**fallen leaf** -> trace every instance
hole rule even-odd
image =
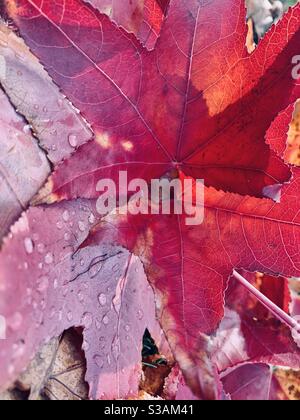
[[[0,218],[0,243],[2,240],[3,236],[7,234],[10,227],[18,218],[23,210],[27,208],[29,202],[42,186],[50,173],[50,166],[45,155],[39,148],[36,140],[32,135],[31,131],[21,117],[15,111],[9,102],[4,92],[0,89],[0,105],[1,109],[0,122],[1,131],[0,140],[0,201],[1,205]],[[0,67],[2,58],[0,56]]]
[[[224,388],[227,393],[229,393],[232,400],[257,400],[261,401],[278,400],[288,400],[288,397],[282,388],[275,375],[273,368],[262,364],[250,364],[239,368],[228,374],[223,380]]]
[[[107,14],[114,22],[128,31],[134,33],[149,50],[153,49],[160,34],[161,27],[168,7],[169,0],[84,0],[101,12]]]
[[[7,94],[14,105],[31,125],[38,138],[40,144],[47,153],[50,161],[55,164],[59,163],[62,159],[69,157],[77,147],[85,143],[92,138],[92,133],[73,106],[60,92],[37,59],[30,51],[22,39],[16,36],[5,24],[0,22],[0,52],[3,68],[0,74],[0,81]]]
[[[4,245],[1,255],[0,289],[1,287],[0,313],[7,318],[7,339],[0,341],[1,365],[0,382],[2,388],[12,383],[43,344],[73,326],[83,327],[83,347],[87,360],[87,369],[86,380],[90,385],[90,398],[124,398],[137,395],[140,375],[142,370],[141,363],[142,340],[146,327],[151,332],[156,326],[153,292],[146,280],[142,266],[137,257],[133,256],[123,249],[101,246],[77,249],[86,237],[94,208],[88,202],[77,202],[49,208],[33,208],[18,221],[13,230],[13,238]],[[46,231],[39,221],[46,216],[48,225],[56,228]],[[14,269],[16,282],[7,284],[6,279]],[[20,264],[21,260],[28,264]]]

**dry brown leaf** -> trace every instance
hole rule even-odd
[[[296,372],[292,370],[283,370],[280,369],[276,370],[275,375],[279,382],[286,395],[287,395],[290,400],[300,400],[300,372]]]
[[[81,335],[75,330],[70,330],[65,333],[61,339],[54,339],[44,346],[31,363],[27,370],[23,373],[16,383],[14,388],[5,392],[0,395],[0,400],[84,400],[88,398],[88,386],[84,380],[86,369],[86,365],[84,355],[81,349],[82,343]]]

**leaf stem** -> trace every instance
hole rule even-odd
[[[265,307],[278,319],[292,329],[300,329],[300,324],[294,319],[280,308],[263,294],[248,281],[244,277],[234,270],[233,275],[245,288],[257,298],[261,304]]]

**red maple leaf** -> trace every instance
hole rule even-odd
[[[229,395],[231,400],[260,400],[264,401],[275,400],[289,400],[288,396],[281,386],[272,368],[266,365],[260,364],[249,364],[237,369],[230,373],[223,379],[224,389]]]
[[[182,216],[129,216],[125,219],[110,215],[95,226],[88,240],[86,225],[80,225],[85,233],[72,249],[72,253],[81,246],[81,252],[106,243],[125,246],[141,258],[155,291],[159,318],[177,360],[195,394],[213,399],[217,394],[214,369],[209,358],[207,335],[215,331],[224,315],[224,293],[234,269],[265,272],[271,275],[300,276],[300,215],[300,173],[298,169],[290,169],[265,141],[266,132],[278,113],[294,103],[299,95],[300,83],[292,77],[292,59],[298,52],[300,37],[300,7],[294,7],[267,35],[252,55],[248,55],[245,45],[247,32],[244,1],[236,0],[203,2],[199,0],[172,0],[154,51],[147,51],[133,36],[111,23],[109,19],[78,0],[71,0],[66,10],[63,1],[18,0],[6,2],[6,13],[15,23],[26,42],[64,94],[69,98],[91,125],[95,135],[92,141],[80,147],[74,155],[57,168],[37,200],[49,203],[80,198],[97,199],[96,183],[105,177],[117,181],[120,170],[127,170],[129,179],[142,178],[148,181],[166,175],[205,179],[205,219],[201,226],[187,226]],[[14,248],[24,233],[32,242],[34,230],[26,225],[21,233],[5,248],[1,263],[1,279],[10,271],[14,253],[22,260]],[[267,188],[283,183],[280,204],[262,197]],[[37,211],[49,213],[52,207],[40,207]],[[57,242],[47,241],[48,253]],[[7,310],[5,304],[0,308],[5,315]],[[18,278],[21,285],[24,273]]]
[[[134,33],[141,41],[146,48],[150,50],[154,48],[157,40],[160,34],[161,27],[168,7],[169,0],[84,0],[101,12],[107,14],[117,25],[121,26],[129,32]]]

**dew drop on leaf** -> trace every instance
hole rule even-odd
[[[95,355],[94,357],[94,361],[98,368],[102,369],[104,365],[104,362],[102,357],[98,355]]]
[[[91,213],[90,217],[89,215],[89,220],[90,224],[94,224],[96,219],[93,213]]]
[[[69,241],[70,239],[70,234],[69,233],[65,233],[64,236],[65,241]]]
[[[84,351],[88,351],[90,349],[90,345],[89,345],[88,341],[84,340],[83,343],[82,348]]]
[[[74,148],[77,147],[78,142],[77,139],[76,135],[72,134],[70,135],[69,135],[68,139],[70,146]]]
[[[138,310],[137,315],[138,319],[141,320],[142,320],[144,316],[144,312],[142,310]]]
[[[34,249],[34,246],[32,241],[31,238],[25,238],[24,243],[25,249],[28,254],[32,254]]]
[[[45,257],[45,263],[49,265],[53,263],[54,259],[54,257],[52,253],[48,253]]]
[[[62,216],[64,221],[67,222],[68,222],[70,218],[70,214],[69,214],[68,210],[66,210],[64,211]]]
[[[22,315],[18,312],[17,312],[10,318],[8,323],[10,328],[14,331],[16,331],[20,329],[21,325],[22,325],[23,319]]]
[[[85,230],[85,226],[84,222],[80,221],[78,223],[79,230],[82,232],[86,231]]]
[[[21,340],[19,341],[13,345],[13,349],[12,356],[13,359],[18,359],[16,358],[22,357],[25,351],[25,345],[24,341]]]
[[[63,223],[60,221],[59,220],[56,224],[57,227],[60,231],[63,227]]]
[[[45,245],[41,243],[37,245],[37,251],[41,254],[45,252]]]
[[[98,300],[101,306],[105,306],[107,302],[107,299],[105,294],[101,293],[98,297]]]
[[[81,322],[83,326],[87,329],[91,328],[93,321],[93,317],[91,313],[87,312],[83,315]]]
[[[41,277],[38,281],[38,291],[41,292],[45,292],[43,291],[47,290],[49,284],[49,280],[48,277],[45,276]]]
[[[80,303],[84,302],[84,295],[82,291],[79,291],[78,294],[78,298]]]

